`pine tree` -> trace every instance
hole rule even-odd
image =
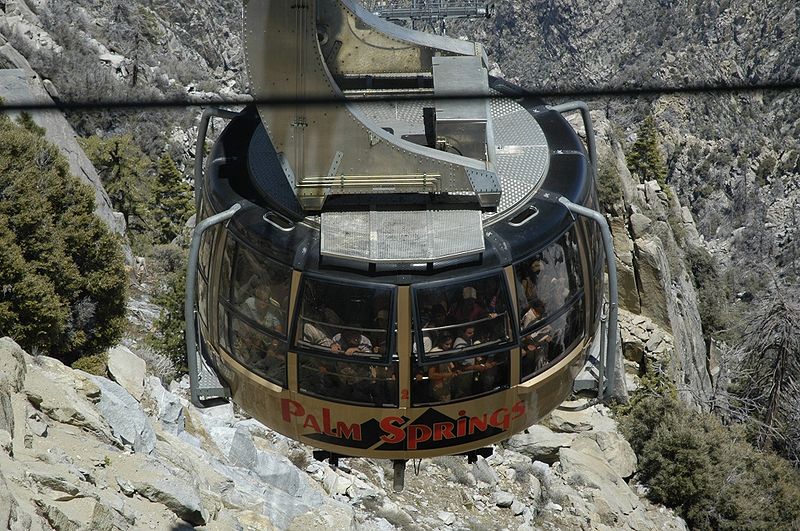
[[[58,150],[36,133],[5,118],[0,129],[0,219],[0,335],[10,335],[26,349],[39,351],[69,362],[81,356],[99,352],[113,344],[121,334],[124,322],[127,280],[119,243],[104,224],[94,214],[94,196],[87,186],[69,173],[67,162]]]
[[[97,170],[114,208],[123,214],[126,223],[133,231],[132,222],[135,217],[142,226],[138,230],[143,230],[147,224],[146,204],[152,188],[152,177],[148,174],[150,162],[135,143],[130,135],[124,135],[105,138],[91,136],[80,141],[85,153]]]
[[[171,157],[166,154],[159,159],[157,176],[155,184],[151,211],[155,219],[156,243],[166,244],[170,242],[181,233],[182,228],[193,212],[194,206],[192,191],[188,184],[182,180],[182,176]]]
[[[652,180],[657,180],[663,189],[666,183],[667,171],[663,156],[660,150],[659,134],[653,116],[647,116],[638,130],[637,138],[626,157],[628,167],[632,174],[637,175],[641,182]]]

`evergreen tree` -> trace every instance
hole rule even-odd
[[[69,173],[67,162],[57,149],[37,134],[4,118],[0,127],[0,269],[0,335],[10,335],[26,349],[39,351],[70,362],[82,355],[97,353],[110,346],[120,337],[124,323],[125,299],[127,282],[119,243],[107,228],[94,214],[94,196],[87,186]]]
[[[161,307],[161,311],[153,326],[154,330],[149,339],[151,346],[158,352],[172,361],[176,369],[181,372],[185,372],[187,362],[185,356],[186,349],[184,323],[184,307],[186,284],[187,262],[187,255],[186,251],[174,245],[163,245],[155,248],[153,256],[157,263],[162,281],[153,300],[157,304]]]
[[[632,174],[637,175],[641,182],[652,180],[657,180],[663,189],[666,183],[667,171],[663,156],[660,150],[659,134],[653,116],[647,116],[638,130],[637,138],[626,157],[628,167]]]
[[[135,143],[130,135],[123,135],[106,138],[92,136],[81,140],[81,144],[86,154],[98,172],[115,209],[122,213],[129,230],[144,230],[147,225],[147,214],[145,206],[152,189],[152,177],[148,174],[150,162]],[[137,218],[139,227],[132,225],[133,218]]]
[[[192,214],[194,209],[194,203],[191,189],[185,181],[170,155],[165,154],[159,159],[157,176],[154,188],[153,201],[151,209],[155,221],[154,225],[157,231],[156,243],[167,244],[180,234],[185,223]]]

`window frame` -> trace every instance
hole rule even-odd
[[[311,272],[304,272],[301,277],[295,299],[295,305],[289,328],[289,351],[298,353],[298,358],[303,355],[326,358],[336,361],[354,362],[375,365],[387,366],[391,364],[393,355],[396,354],[397,336],[397,320],[396,311],[398,286],[393,284],[359,281],[337,277],[333,277]],[[327,350],[307,348],[298,342],[297,337],[303,303],[303,299],[309,280],[332,284],[369,289],[389,289],[390,299],[388,317],[387,342],[386,351],[382,354],[371,357],[362,356],[356,357],[336,354]],[[350,326],[342,326],[343,329],[361,330],[363,335],[363,330]]]
[[[568,300],[563,307],[549,317],[536,322],[536,326],[532,327],[520,335],[519,347],[520,367],[519,381],[522,383],[526,382],[548,370],[560,361],[574,349],[581,339],[585,338],[587,332],[585,291],[581,290]],[[524,338],[533,334],[565,316],[569,314],[573,310],[583,322],[583,332],[569,344],[564,344],[564,352],[557,357],[550,361],[542,368],[527,375],[522,372],[523,344]]]
[[[504,269],[495,269],[488,272],[485,271],[469,275],[423,283],[412,284],[410,302],[412,309],[412,346],[416,347],[417,364],[424,366],[441,363],[445,361],[458,361],[482,355],[496,354],[505,351],[509,351],[519,345],[518,327],[514,322],[516,318],[516,313],[509,303],[511,303],[511,292],[506,274]],[[506,299],[506,308],[505,315],[510,333],[508,341],[499,343],[488,343],[473,349],[454,349],[443,353],[439,356],[431,357],[426,355],[424,351],[423,327],[419,316],[417,300],[419,290],[453,285],[460,283],[464,285],[468,282],[490,278],[494,275],[499,276],[501,288],[504,292]],[[446,325],[439,329],[464,327],[464,323],[456,325]],[[412,359],[414,354],[412,350]]]

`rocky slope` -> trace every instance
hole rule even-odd
[[[9,337],[0,340],[0,457],[0,524],[10,529],[178,529],[195,525],[208,529],[638,529],[685,529],[684,523],[673,514],[642,499],[643,489],[627,481],[636,471],[636,457],[618,432],[607,408],[597,405],[578,411],[556,411],[545,423],[509,440],[491,457],[468,466],[463,458],[449,457],[423,461],[416,476],[409,471],[405,492],[394,493],[388,463],[346,458],[338,469],[311,460],[310,450],[236,413],[230,404],[198,411],[186,399],[185,383],[173,383],[170,391],[145,371],[145,363],[124,347],[110,351],[109,380],[70,369],[52,358],[28,356]]]
[[[591,107],[605,110],[610,120],[620,127],[619,141],[627,146],[643,115],[653,114],[662,135],[669,171],[667,181],[691,212],[712,251],[730,271],[735,291],[763,288],[762,274],[748,273],[753,263],[762,264],[790,283],[797,278],[798,231],[795,212],[800,201],[800,89],[800,42],[795,37],[800,11],[796,2],[781,0],[768,5],[725,0],[638,2],[567,0],[526,2],[497,0],[497,17],[489,22],[451,24],[451,32],[486,42],[491,58],[500,65],[505,76],[535,91],[571,93],[570,98],[589,98]],[[780,89],[659,94],[662,87],[696,88],[740,86],[776,86]],[[656,93],[607,97],[586,94],[606,88],[614,90],[656,89]]]

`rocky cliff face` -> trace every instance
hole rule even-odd
[[[309,449],[237,414],[230,404],[198,411],[186,399],[185,383],[173,383],[167,391],[156,377],[146,375],[144,363],[129,350],[120,347],[110,352],[108,379],[73,370],[50,358],[29,356],[8,338],[0,339],[0,449],[0,523],[9,529],[177,529],[189,525],[212,529],[515,529],[685,529],[685,524],[668,510],[654,506],[642,498],[643,489],[626,481],[636,472],[636,457],[618,433],[606,407],[593,406],[580,411],[557,411],[545,423],[509,440],[491,457],[468,466],[463,458],[448,457],[422,461],[418,475],[407,474],[405,492],[393,493],[388,463],[346,458],[338,469],[312,460]]]
[[[497,17],[489,22],[452,23],[450,32],[486,42],[491,58],[500,65],[505,76],[535,91],[572,93],[568,98],[589,98],[591,107],[605,110],[609,119],[620,127],[623,145],[644,114],[653,114],[664,139],[664,150],[669,167],[668,183],[683,205],[687,206],[716,258],[729,268],[735,290],[756,290],[762,286],[763,269],[770,269],[789,283],[797,279],[800,236],[795,212],[800,204],[800,93],[795,87],[800,79],[800,42],[795,37],[800,9],[796,2],[778,1],[768,5],[725,0],[641,2],[566,0],[525,2],[502,0],[496,2]],[[696,88],[763,85],[777,90],[754,90],[635,95],[600,97],[585,93],[606,88],[628,90],[670,87]],[[762,264],[761,274],[749,273],[754,263]]]

